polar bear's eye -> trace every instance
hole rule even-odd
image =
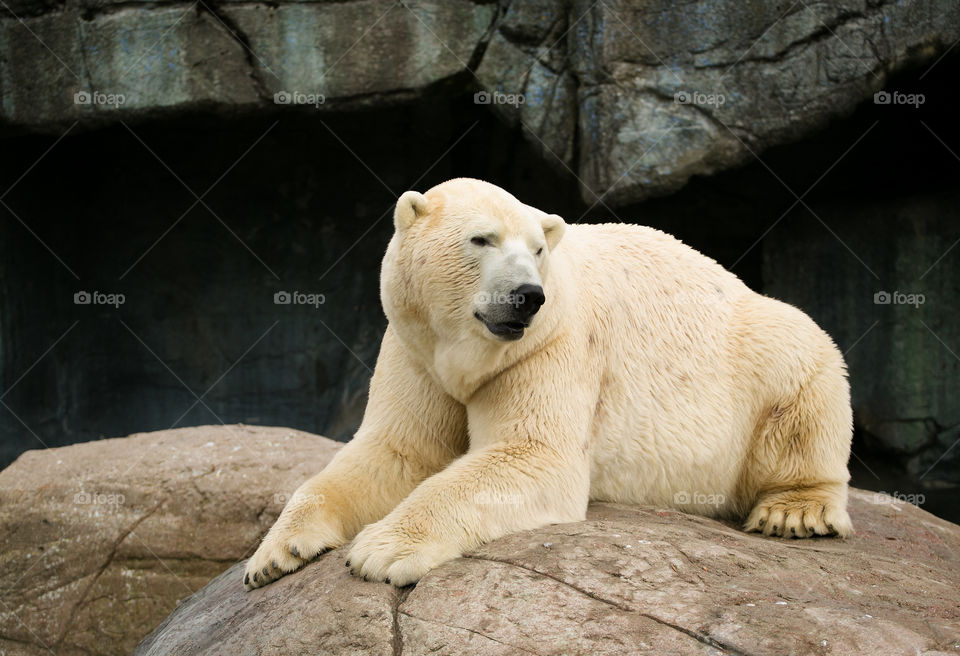
[[[477,246],[485,246],[489,245],[489,241],[483,237],[478,236],[470,239],[471,243]]]
[[[536,255],[541,255],[543,251],[543,247],[541,247],[536,251]]]

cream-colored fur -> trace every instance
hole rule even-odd
[[[745,529],[775,536],[847,535],[852,529],[846,510],[851,413],[844,361],[831,339],[797,308],[755,293],[713,261],[659,230],[629,225],[565,225],[560,218],[524,205],[497,186],[459,178],[422,193],[406,192],[397,203],[394,235],[383,262],[381,294],[389,322],[372,381],[367,411],[355,437],[324,470],[301,486],[246,567],[245,582],[255,588],[294,570],[326,550],[349,543],[348,562],[354,574],[399,585],[413,583],[433,567],[509,532],[583,519],[589,499],[654,505],[719,517],[746,517]],[[542,284],[546,301],[520,339],[504,342],[484,326],[489,298],[529,278]],[[486,246],[470,241],[480,234],[489,238]]]

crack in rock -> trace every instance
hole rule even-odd
[[[530,568],[518,563],[514,562],[476,555],[465,555],[464,558],[489,561],[515,567],[553,580],[591,599],[605,604],[624,612],[641,616],[685,634],[703,644],[726,651],[732,656],[749,656],[749,654],[740,651],[709,636],[698,632],[672,623],[652,615],[603,597],[574,585],[550,573]]]
[[[537,656],[543,656],[542,654],[519,646],[501,641],[479,631],[465,627],[445,623],[434,620],[429,620],[424,618],[418,617],[404,611],[400,611],[401,614],[416,620],[458,630],[466,631],[470,633],[484,638],[501,645]]]
[[[393,656],[402,656],[403,650],[403,639],[399,619],[401,612],[400,607],[406,600],[409,595],[412,591],[414,587],[408,587],[396,591],[392,606],[392,650]]]
[[[60,634],[54,644],[53,652],[59,651],[82,605],[98,580],[113,561],[122,543],[140,524],[160,509],[167,499],[163,498],[139,518],[115,540],[113,547],[102,565],[94,575],[71,610]]]

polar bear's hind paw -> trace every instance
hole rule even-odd
[[[842,501],[835,498],[835,493],[817,488],[809,488],[771,494],[761,497],[744,524],[744,530],[748,532],[760,532],[767,536],[798,538],[832,535],[844,538],[852,533],[852,523]]]

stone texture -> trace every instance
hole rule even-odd
[[[27,453],[0,474],[0,573],[3,583],[0,611],[0,654],[126,654],[181,601],[231,565],[250,554],[278,515],[290,493],[305,479],[323,467],[341,445],[321,437],[289,429],[232,425],[163,431]]]
[[[155,118],[205,110],[226,114],[254,110],[297,111],[298,95],[289,103],[276,104],[275,93],[316,95],[321,99],[302,103],[308,111],[322,107],[341,109],[412,98],[433,84],[465,71],[493,20],[497,6],[460,0],[400,3],[389,0],[358,0],[351,2],[209,2],[138,5],[107,1],[54,6],[31,2],[15,2],[0,20],[0,126],[59,133],[76,121],[89,128],[136,118]],[[89,93],[93,102],[75,102],[77,93]]]
[[[846,114],[886,84],[889,75],[911,65],[934,61],[960,37],[960,5],[937,0],[743,3],[736,0],[699,0],[693,3],[566,0],[507,2],[354,0],[346,2],[211,2],[135,5],[109,0],[78,0],[61,5],[40,0],[17,0],[0,20],[0,128],[60,133],[75,121],[89,128],[135,118],[155,118],[204,110],[226,115],[252,111],[276,114],[381,106],[437,92],[454,98],[470,87],[490,93],[482,99],[504,121],[523,130],[545,161],[577,175],[585,202],[618,205],[676,191],[694,175],[707,175],[742,164],[769,146],[795,141]],[[105,102],[75,103],[76,93],[87,93]]]
[[[960,648],[960,528],[883,494],[853,491],[850,510],[858,531],[850,540],[785,541],[744,534],[731,525],[685,514],[610,504],[592,504],[586,521],[510,535],[429,573],[417,586],[401,590],[352,578],[343,566],[343,550],[332,552],[295,574],[249,594],[241,586],[242,564],[238,564],[182,604],[134,653],[143,656],[207,654],[214,655],[339,653],[362,654],[618,654],[622,653],[681,654],[945,654]]]
[[[691,3],[579,0],[564,11],[562,3],[512,3],[477,72],[487,89],[502,86],[531,98],[567,99],[566,113],[576,114],[576,130],[563,123],[523,120],[528,134],[579,175],[584,200],[614,206],[677,190],[695,175],[708,175],[742,163],[769,146],[797,140],[849,112],[883,86],[889,74],[909,64],[932,60],[960,38],[960,7],[936,1],[807,3],[777,2],[745,3],[734,0],[703,0]],[[556,77],[573,80],[574,95],[556,94]],[[500,105],[501,114],[515,114],[508,105]],[[559,147],[575,139],[572,149]]]

